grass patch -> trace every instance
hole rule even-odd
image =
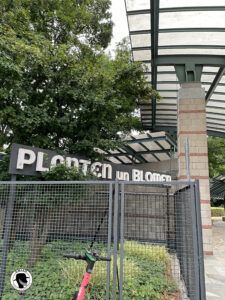
[[[88,287],[86,295],[86,299],[90,299],[101,300],[105,298],[105,294],[107,270],[107,263],[99,261],[95,264]],[[78,261],[74,260],[70,261],[60,261],[59,263],[61,267],[62,271],[62,276],[67,279],[70,285],[76,287],[77,291],[80,286],[81,280],[83,277],[87,264],[83,261]],[[141,270],[137,263],[129,258],[124,261],[124,269],[132,269],[132,277],[137,278],[141,274]],[[113,283],[113,259],[110,264],[110,280],[111,286]],[[118,269],[118,273],[120,273],[120,262],[119,257],[117,263]],[[112,288],[110,292],[112,298]],[[131,277],[131,281],[133,280]]]
[[[152,245],[145,243],[139,243],[136,241],[125,241],[124,244],[124,249],[125,255],[132,256],[137,258],[150,260],[158,262],[164,261],[162,262],[167,263],[170,261],[170,257],[165,246],[153,245]]]

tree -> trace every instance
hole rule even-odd
[[[209,168],[209,172],[210,178],[213,178],[220,175],[224,175],[225,173],[225,139],[217,137],[209,137],[208,140],[208,148]]]
[[[111,16],[109,12],[110,0],[2,0],[0,8],[0,148],[5,144],[9,146],[14,142],[58,151],[62,150],[83,155],[94,159],[97,155],[93,148],[100,148],[106,151],[122,144],[119,132],[124,134],[132,129],[140,129],[140,120],[134,113],[139,101],[144,101],[150,98],[159,96],[147,84],[143,73],[144,67],[139,63],[132,63],[128,49],[124,43],[119,46],[113,59],[104,53],[112,34],[112,25]],[[31,249],[37,248],[36,258],[40,255],[41,247],[45,241],[50,227],[44,220],[55,209],[46,200],[47,192],[43,198],[47,204],[38,208],[33,219],[35,223],[33,237],[37,235],[37,229],[41,228],[42,232],[38,232],[40,248],[31,242]],[[7,171],[7,160],[0,166],[3,170]],[[24,198],[24,202],[33,197],[32,192]],[[35,264],[35,260],[31,257],[31,265]],[[11,243],[15,233],[11,232]],[[1,177],[7,179],[6,172]],[[41,199],[33,198],[36,202]],[[21,205],[26,203],[17,203]]]
[[[108,57],[103,51],[107,46],[110,40],[112,32],[112,25],[111,16],[109,12],[110,0],[36,0],[4,0],[1,5],[0,38],[0,127],[1,134],[0,141],[0,148],[5,144],[9,145],[13,142],[56,150],[60,149],[68,152],[80,154],[93,158],[97,155],[93,148],[100,148],[107,151],[121,144],[121,139],[118,132],[125,134],[131,130],[140,128],[140,119],[133,114],[138,105],[138,101],[146,100],[154,96],[159,97],[147,84],[143,72],[144,67],[139,63],[131,63],[129,49],[123,44],[117,49],[115,58]]]

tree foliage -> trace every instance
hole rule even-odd
[[[208,150],[209,166],[209,170],[210,178],[213,178],[220,175],[224,175],[225,173],[225,139],[217,137],[209,137],[208,140]]]
[[[42,172],[42,177],[44,181],[79,181],[92,180],[96,179],[94,176],[94,175],[87,173],[86,175],[79,169],[75,167],[70,167],[66,165],[62,164],[58,164],[52,168],[48,171]]]
[[[1,18],[0,23],[0,142],[0,148],[5,144],[9,145],[13,142],[56,150],[60,149],[73,153],[84,154],[89,157],[95,157],[94,148],[98,147],[106,151],[115,148],[121,141],[118,132],[126,133],[133,129],[140,129],[140,119],[133,114],[138,106],[138,102],[159,95],[146,85],[146,80],[143,74],[143,66],[139,63],[131,63],[128,48],[123,44],[118,48],[114,59],[108,56],[103,51],[109,43],[112,33],[112,25],[111,16],[109,12],[110,0],[3,0],[0,9]]]

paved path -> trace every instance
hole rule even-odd
[[[207,300],[225,300],[225,222],[218,220],[213,220],[213,246],[214,256],[205,256],[204,263],[205,261],[205,267],[206,289],[206,296]]]

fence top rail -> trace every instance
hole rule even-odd
[[[139,192],[124,192],[124,195],[131,195],[146,196],[153,196],[157,197],[166,196],[172,196],[175,194],[169,193],[170,194],[165,193],[161,193],[153,192],[155,193],[147,192],[143,193]],[[121,192],[120,193],[121,195]]]
[[[34,184],[39,185],[47,185],[51,184],[55,185],[60,184],[113,184],[116,182],[114,181],[0,181],[0,184],[15,184],[24,185],[22,184],[30,185]]]
[[[35,184],[38,185],[46,185],[51,184],[55,185],[60,184],[110,184],[116,184],[114,183],[129,185],[151,185],[163,187],[169,187],[173,185],[184,185],[188,186],[193,185],[197,182],[195,181],[178,181],[162,182],[154,181],[150,182],[140,181],[124,181],[120,180],[110,181],[99,181],[95,180],[97,181],[0,181],[0,184],[7,185],[15,184],[20,185],[26,184],[27,185]]]
[[[193,181],[166,181],[162,182],[156,181],[146,182],[148,181],[117,181],[121,184],[130,185],[151,185],[165,187],[171,187],[173,185],[184,185],[188,186],[193,185],[197,182]]]

